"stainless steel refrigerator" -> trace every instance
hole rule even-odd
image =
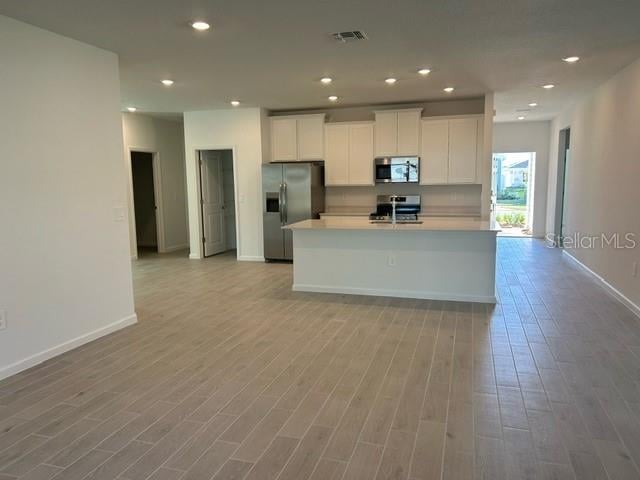
[[[272,163],[262,167],[263,226],[264,232],[264,256],[266,260],[293,260],[292,234],[291,230],[282,230],[283,226],[307,219],[319,218],[319,214],[324,211],[324,168],[322,164],[316,163]]]

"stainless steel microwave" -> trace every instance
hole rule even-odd
[[[420,161],[419,157],[381,157],[375,159],[375,183],[419,183],[419,165]]]

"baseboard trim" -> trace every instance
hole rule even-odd
[[[28,357],[5,367],[0,368],[0,380],[9,377],[59,355],[85,344],[89,342],[116,331],[137,323],[137,316],[135,313],[106,326],[75,338],[56,346]]]
[[[189,248],[189,244],[187,243],[185,244],[181,244],[168,247],[165,247],[161,253],[169,253],[181,250],[187,249]]]
[[[352,287],[339,287],[319,285],[299,284],[293,284],[292,291],[341,294],[392,297],[437,300],[448,301],[455,301],[481,303],[496,303],[496,296],[491,296],[457,294],[417,291],[382,289],[375,289]]]
[[[248,256],[242,255],[244,256],[238,256],[237,259],[239,261],[243,261],[260,262],[264,262],[265,260],[263,256]]]
[[[623,304],[635,315],[640,319],[640,307],[632,301],[621,292],[608,282],[600,275],[579,260],[565,249],[563,249],[562,253],[575,263],[588,274],[593,277],[608,294]]]
[[[198,254],[190,253],[189,255],[189,259],[194,260],[198,260],[203,258]]]

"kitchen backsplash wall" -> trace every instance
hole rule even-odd
[[[348,212],[352,209],[357,212],[375,209],[377,195],[399,194],[400,195],[419,194],[421,198],[422,213],[437,215],[480,215],[481,207],[481,185],[439,185],[429,186],[398,184],[394,185],[388,184],[379,184],[379,185],[363,187],[326,187],[326,212]]]

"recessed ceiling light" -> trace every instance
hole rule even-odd
[[[454,91],[456,89],[453,87],[447,87],[443,89],[445,92],[450,93]]]
[[[203,21],[196,21],[191,24],[193,28],[199,31],[205,31],[209,29],[210,25],[207,23]]]
[[[320,82],[325,85],[327,85],[331,83],[332,82],[332,78],[328,77],[324,77],[320,79]]]
[[[161,80],[161,83],[166,86],[172,86],[174,83],[174,81],[169,79],[165,79]]]
[[[523,120],[526,118],[523,116],[518,116],[517,119],[519,120]]]
[[[334,95],[332,95],[328,97],[328,100],[332,102],[336,102],[338,99],[338,97]]]
[[[542,88],[547,89],[551,89],[555,87],[555,85],[553,84],[545,84],[547,85],[543,85]]]
[[[240,105],[240,102],[236,100],[232,100],[230,103],[231,105],[235,107]]]
[[[528,104],[530,108],[531,107],[537,107],[538,105],[538,103],[534,102]]]
[[[419,74],[424,76],[428,75],[431,71],[431,70],[427,68],[423,68],[419,70],[418,71]]]
[[[570,56],[562,59],[566,62],[569,63],[574,63],[579,61],[580,59],[580,57],[576,56]]]
[[[133,112],[137,111],[137,108],[135,107],[127,107],[127,109],[129,112]]]
[[[390,78],[385,79],[385,82],[390,85],[392,85],[396,83],[397,79],[395,78],[390,77]]]

